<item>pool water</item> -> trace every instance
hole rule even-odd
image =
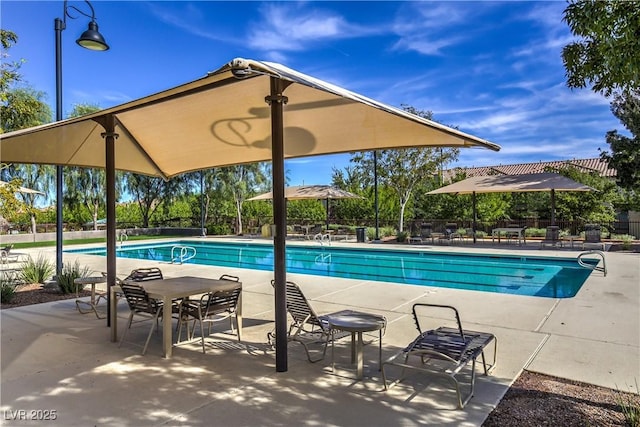
[[[286,245],[286,272],[323,276],[402,283],[418,285],[554,298],[574,297],[592,270],[580,266],[575,258],[550,258],[534,256],[518,256],[446,253],[427,251],[409,251],[399,250]],[[184,263],[243,268],[272,271],[274,263],[273,245],[249,243],[224,243],[201,241],[174,241],[158,243],[125,245],[117,249],[116,257],[152,260],[170,263],[180,251],[176,246],[186,246],[195,248],[195,256]],[[72,249],[65,252],[106,255],[105,248],[90,249]],[[596,265],[599,260],[583,258],[584,263]]]

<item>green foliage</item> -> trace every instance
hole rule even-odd
[[[34,261],[31,257],[23,267],[21,271],[21,275],[23,282],[28,284],[43,283],[50,278],[55,271],[55,265],[46,257],[41,254]]]
[[[12,283],[5,283],[3,278],[0,278],[0,301],[3,303],[10,303],[14,297],[16,290],[16,286]]]
[[[640,50],[640,3],[636,1],[571,0],[564,12],[564,21],[569,25],[571,32],[580,39],[564,47],[562,55],[567,77],[567,85],[572,88],[582,88],[591,83],[594,91],[604,93],[607,97],[616,90],[637,89],[639,84],[640,64],[637,57]]]
[[[640,89],[636,90],[627,92],[621,95],[617,95],[611,105],[612,112],[630,133],[632,138],[619,134],[617,130],[607,131],[606,140],[609,145],[611,152],[604,151],[600,154],[602,159],[609,162],[610,166],[617,170],[617,183],[622,188],[640,196]]]
[[[616,402],[619,406],[624,417],[626,424],[631,427],[640,427],[640,406],[635,398],[638,393],[638,383],[636,379],[636,384],[635,393],[622,393],[619,389],[616,398]]]
[[[396,236],[397,242],[401,243],[406,241],[408,237],[408,233],[404,231],[401,231],[396,234]]]
[[[88,266],[81,266],[77,259],[74,264],[64,263],[61,273],[57,277],[57,282],[60,290],[63,294],[76,293],[80,291],[83,287],[82,285],[76,285],[73,281],[77,278],[90,276],[92,272]]]

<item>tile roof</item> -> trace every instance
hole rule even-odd
[[[591,158],[587,159],[577,159],[530,163],[526,163],[478,167],[454,168],[443,171],[443,178],[448,181],[457,174],[461,172],[465,172],[467,178],[477,176],[495,175],[499,174],[512,175],[516,175],[536,173],[544,173],[546,168],[562,168],[568,166],[573,166],[585,172],[598,172],[600,176],[614,178],[617,174],[616,170],[609,167],[608,163],[603,161],[599,158]]]

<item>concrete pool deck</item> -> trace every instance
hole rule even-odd
[[[492,376],[477,375],[475,395],[464,410],[455,410],[455,395],[446,384],[428,382],[424,377],[414,377],[385,392],[377,365],[377,352],[365,346],[365,379],[355,381],[355,369],[349,365],[348,339],[336,346],[336,371],[331,373],[330,355],[322,362],[310,364],[299,344],[289,343],[287,372],[275,373],[275,355],[266,344],[266,335],[273,327],[273,291],[270,284],[273,272],[229,268],[172,264],[117,258],[117,276],[124,277],[133,267],[160,266],[166,278],[184,275],[216,277],[224,273],[238,275],[243,283],[244,330],[242,344],[224,332],[228,325],[222,321],[208,342],[207,355],[203,355],[198,341],[174,348],[173,359],[161,358],[161,334],[153,337],[145,357],[139,354],[148,330],[148,323],[133,328],[122,348],[110,341],[106,320],[98,320],[94,314],[79,315],[73,299],[0,311],[1,327],[1,407],[2,425],[35,425],[41,422],[15,419],[21,417],[42,416],[53,410],[59,425],[137,426],[274,425],[321,425],[354,426],[422,425],[479,426],[523,369],[632,392],[640,378],[640,253],[607,252],[608,275],[594,270],[575,298],[555,299],[321,277],[288,273],[287,279],[298,283],[319,314],[347,308],[386,315],[389,323],[383,342],[383,358],[395,354],[417,335],[409,312],[414,302],[431,302],[457,306],[465,328],[492,332],[498,337],[498,365]],[[434,251],[513,253],[576,258],[580,251],[539,249],[539,245],[530,242],[525,246],[423,246],[413,248]],[[97,272],[107,270],[105,257],[65,253],[65,262],[77,261]],[[55,248],[25,251],[55,260]],[[129,312],[123,301],[118,306],[120,332]],[[333,243],[352,247],[357,243]]]

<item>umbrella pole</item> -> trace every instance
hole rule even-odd
[[[476,198],[476,193],[475,190],[472,194],[473,220],[473,224],[472,228],[473,234],[473,243],[476,244],[476,239],[477,223],[477,219]]]
[[[326,229],[328,232],[329,228],[329,198],[327,198],[326,201]]]
[[[556,222],[555,215],[555,190],[553,189],[551,189],[551,225],[554,226]]]

